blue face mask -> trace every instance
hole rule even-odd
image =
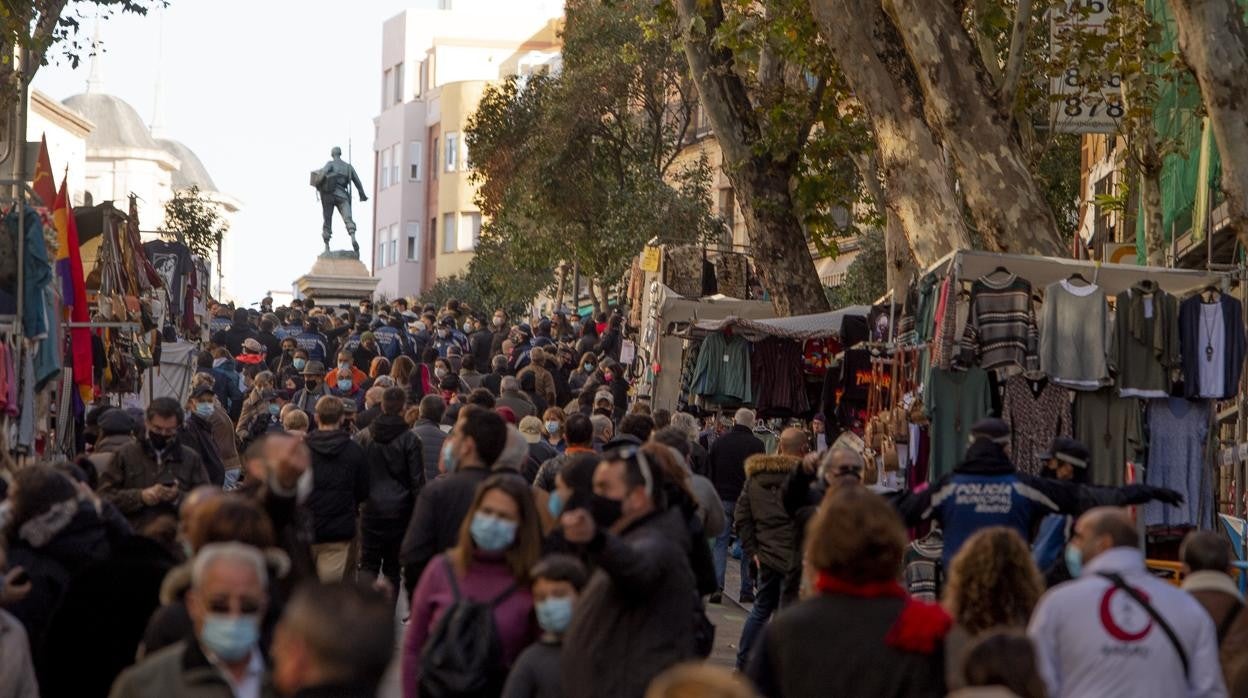
[[[278,416],[280,413],[280,406],[276,404],[270,404],[268,407],[268,413],[273,416]]]
[[[559,432],[560,427],[560,423],[557,421],[549,421],[545,423],[546,430],[548,434],[553,435]]]
[[[444,467],[446,473],[450,473],[454,471],[456,463],[455,456],[453,450],[453,442],[448,439],[442,449],[442,459]]]
[[[340,391],[346,392],[351,389],[353,384],[352,380],[348,379],[339,379],[337,382],[337,386]]]
[[[297,370],[302,371],[306,366],[307,360],[303,358],[294,358],[292,362],[293,367]]]
[[[559,491],[555,490],[550,493],[548,500],[548,511],[552,517],[558,518],[562,514],[563,504],[562,498]]]
[[[194,409],[196,414],[204,418],[209,418],[215,413],[215,405],[212,403],[196,403]]]
[[[589,373],[593,372],[594,368],[593,364],[589,363],[585,363],[583,367],[585,373]]]
[[[483,512],[474,513],[470,526],[470,533],[477,547],[487,552],[500,552],[510,547],[514,542],[518,524]]]
[[[573,611],[573,597],[551,597],[534,605],[538,622],[541,628],[549,633],[560,634],[564,633],[571,622]]]
[[[1081,575],[1083,559],[1082,552],[1073,542],[1067,545],[1064,552],[1064,556],[1068,571],[1073,578],[1077,578]]]
[[[199,639],[204,647],[222,660],[229,662],[241,660],[256,646],[260,633],[258,617],[249,615],[235,616],[220,614],[209,614],[206,618]]]

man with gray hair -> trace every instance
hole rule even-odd
[[[605,444],[614,438],[614,427],[609,417],[599,414],[595,414],[590,417],[590,421],[593,427],[592,448],[597,452],[601,453]]]
[[[193,635],[148,657],[119,676],[110,694],[111,698],[138,698],[148,696],[220,696],[224,698],[257,698],[271,695],[263,655],[259,649],[260,627],[268,601],[268,575],[264,557],[258,549],[240,542],[206,544],[198,551],[192,566],[192,586],[187,595],[187,608],[194,630]]]
[[[529,398],[521,392],[519,380],[514,376],[504,376],[500,381],[501,395],[496,401],[496,407],[508,407],[515,414],[517,421],[527,416],[538,416],[537,408]]]
[[[734,425],[728,432],[717,438],[710,448],[707,461],[708,477],[715,486],[724,507],[726,526],[724,531],[716,538],[713,549],[714,566],[719,591],[711,596],[711,603],[721,602],[736,503],[744,486],[746,479],[744,463],[751,455],[766,453],[765,445],[753,433],[755,413],[747,408],[740,408],[734,416]],[[752,603],[755,598],[748,557],[743,554],[740,561],[741,575],[741,588],[739,598],[742,603]]]
[[[289,602],[275,631],[272,650],[274,684],[284,695],[309,696],[374,696],[393,656],[395,641],[394,617],[390,602],[377,593],[349,583],[338,583],[326,585],[307,585],[299,589]]]
[[[687,412],[676,412],[671,419],[671,426],[680,430],[685,434],[690,443],[689,464],[695,474],[706,476],[708,452],[698,440],[699,430],[697,419],[694,415]]]

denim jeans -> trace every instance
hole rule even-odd
[[[784,573],[764,565],[759,566],[757,591],[754,604],[745,622],[739,644],[737,659],[737,668],[743,671],[748,661],[753,645],[759,634],[779,605],[785,578]]]
[[[721,500],[723,505],[725,517],[725,528],[715,540],[713,548],[713,559],[717,584],[720,591],[724,589],[726,567],[729,555],[729,549],[733,533],[733,514],[735,507],[735,501]],[[740,561],[740,577],[743,590],[752,590],[750,579],[750,562],[747,556],[743,554]]]

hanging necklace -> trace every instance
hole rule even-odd
[[[1207,362],[1213,362],[1214,350],[1212,343],[1214,328],[1218,318],[1214,318],[1214,322],[1209,322],[1209,313],[1204,312],[1204,308],[1210,308],[1215,307],[1211,304],[1206,304],[1202,306],[1201,318],[1205,329],[1206,342],[1205,353]]]

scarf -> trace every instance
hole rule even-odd
[[[820,593],[842,595],[861,598],[904,598],[902,611],[884,638],[886,645],[900,651],[927,654],[933,653],[953,624],[952,618],[939,605],[918,600],[912,597],[895,581],[856,584],[820,571],[814,584]]]

